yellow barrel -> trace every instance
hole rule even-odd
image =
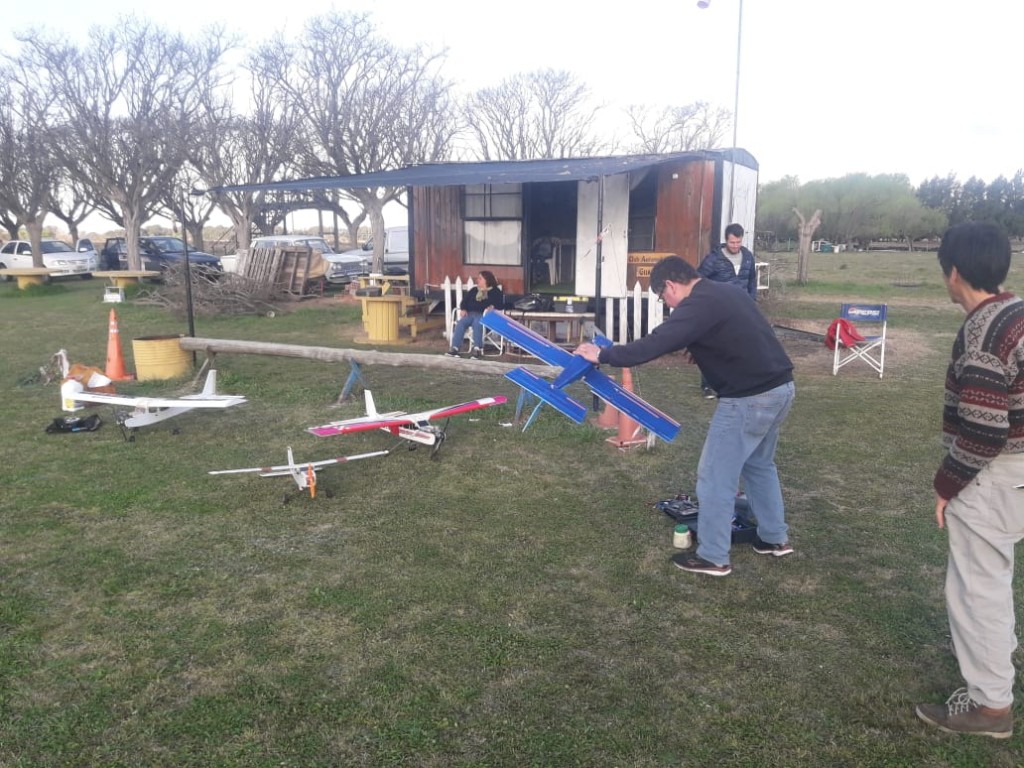
[[[132,344],[136,374],[139,381],[181,378],[189,374],[191,370],[191,354],[180,346],[180,336],[153,336],[133,339]]]
[[[367,315],[365,321],[365,327],[370,341],[379,342],[394,342],[398,340],[399,334],[399,304],[396,297],[366,297]]]

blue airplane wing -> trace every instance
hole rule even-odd
[[[592,392],[609,405],[617,409],[665,441],[670,443],[677,435],[682,425],[620,385],[596,368],[593,368],[582,377]]]
[[[481,322],[487,328],[495,331],[513,344],[525,350],[549,365],[560,367],[565,367],[572,362],[575,355],[550,341],[543,336],[499,311],[486,312],[482,317]]]

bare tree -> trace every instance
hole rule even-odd
[[[798,237],[798,249],[797,282],[802,285],[807,284],[809,268],[809,255],[811,251],[811,242],[814,234],[821,222],[821,209],[816,210],[810,220],[805,220],[805,216],[794,206],[793,211],[799,220]]]
[[[91,201],[89,191],[85,189],[81,183],[67,175],[62,167],[62,178],[53,202],[52,214],[63,222],[68,228],[71,240],[76,243],[80,236],[79,227],[89,215],[96,211],[96,205]]]
[[[282,100],[300,119],[304,130],[300,145],[300,165],[307,176],[344,176],[392,169],[448,158],[455,130],[449,83],[438,74],[443,54],[431,53],[420,47],[400,49],[378,36],[366,16],[333,12],[310,20],[302,33],[291,43],[278,39],[262,47],[257,59]],[[362,216],[369,216],[374,237],[374,269],[380,271],[383,262],[384,224],[382,212],[386,202],[399,201],[405,187],[382,187],[367,189],[345,189],[340,194],[358,204],[364,212],[354,219],[340,205],[335,211],[345,223],[354,242]]]
[[[274,98],[265,75],[266,68],[259,60],[258,52],[249,59],[251,113],[246,115],[231,113],[225,114],[216,109],[210,109],[205,126],[209,139],[198,142],[192,158],[206,184],[213,187],[262,184],[278,180],[285,171],[296,171],[298,114]],[[262,191],[220,192],[214,201],[233,223],[238,251],[248,249],[254,224],[272,227],[284,214],[272,206],[268,192]]]
[[[141,265],[138,240],[141,225],[158,209],[163,196],[186,159],[204,103],[212,100],[210,92],[218,86],[219,67],[228,44],[220,30],[208,30],[194,43],[131,16],[110,27],[92,29],[88,45],[79,47],[34,30],[18,38],[22,43],[21,59],[36,75],[35,87],[56,96],[65,133],[57,152],[68,173],[91,192],[98,209],[126,230],[129,268],[138,269]]]
[[[652,154],[713,148],[720,144],[732,123],[732,114],[724,108],[715,107],[704,101],[699,101],[682,106],[666,107],[659,110],[648,105],[631,105],[625,110],[637,143],[630,149],[635,152]]]
[[[593,104],[589,88],[569,72],[544,69],[507,78],[495,87],[478,90],[469,97],[463,110],[464,121],[479,145],[479,154],[482,160],[503,160],[576,157],[596,154],[607,149],[607,143],[599,138],[593,120],[602,107]]]
[[[45,91],[40,92],[31,87],[29,77],[31,73],[16,57],[8,57],[9,65],[0,70],[0,204],[13,219],[12,234],[17,237],[19,225],[25,226],[32,244],[33,266],[43,267],[41,240],[44,220],[52,208],[60,175],[60,167],[55,155],[51,129],[50,95]]]

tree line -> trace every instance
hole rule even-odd
[[[1009,181],[1003,175],[988,184],[974,176],[962,184],[953,174],[924,181],[915,189],[905,175],[895,174],[868,175],[859,173],[801,184],[796,177],[788,177],[760,186],[757,205],[757,227],[762,245],[799,239],[801,235],[801,216],[821,211],[814,233],[818,238],[864,248],[873,240],[897,240],[913,250],[915,240],[939,237],[947,227],[970,220],[993,221],[1001,225],[1011,237],[1024,237],[1024,170],[1019,170]]]
[[[498,84],[463,95],[443,73],[446,52],[394,45],[378,32],[367,14],[331,12],[308,20],[301,34],[285,39],[279,35],[248,48],[217,26],[191,36],[170,32],[134,15],[91,31],[88,44],[76,44],[59,35],[33,29],[15,35],[19,50],[0,58],[0,225],[15,239],[24,226],[37,254],[45,218],[52,215],[65,223],[74,239],[84,218],[97,210],[126,231],[129,268],[140,266],[138,238],[142,226],[155,215],[182,221],[192,241],[201,243],[203,227],[217,208],[231,220],[241,250],[247,247],[252,232],[271,233],[290,210],[313,208],[336,215],[355,242],[359,228],[369,222],[375,243],[383,243],[383,206],[400,198],[403,188],[333,190],[286,195],[264,191],[192,196],[189,189],[268,183],[285,179],[355,175],[430,162],[570,157],[604,153],[680,151],[715,146],[731,125],[731,113],[702,102],[683,106],[631,105],[624,139],[601,136],[593,118],[606,109],[573,73],[545,69],[513,75]]]

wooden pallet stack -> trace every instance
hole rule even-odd
[[[238,266],[238,274],[256,285],[264,287],[268,295],[282,295],[297,299],[321,295],[328,267],[320,251],[314,250],[308,246],[289,246],[266,248],[251,248]]]

